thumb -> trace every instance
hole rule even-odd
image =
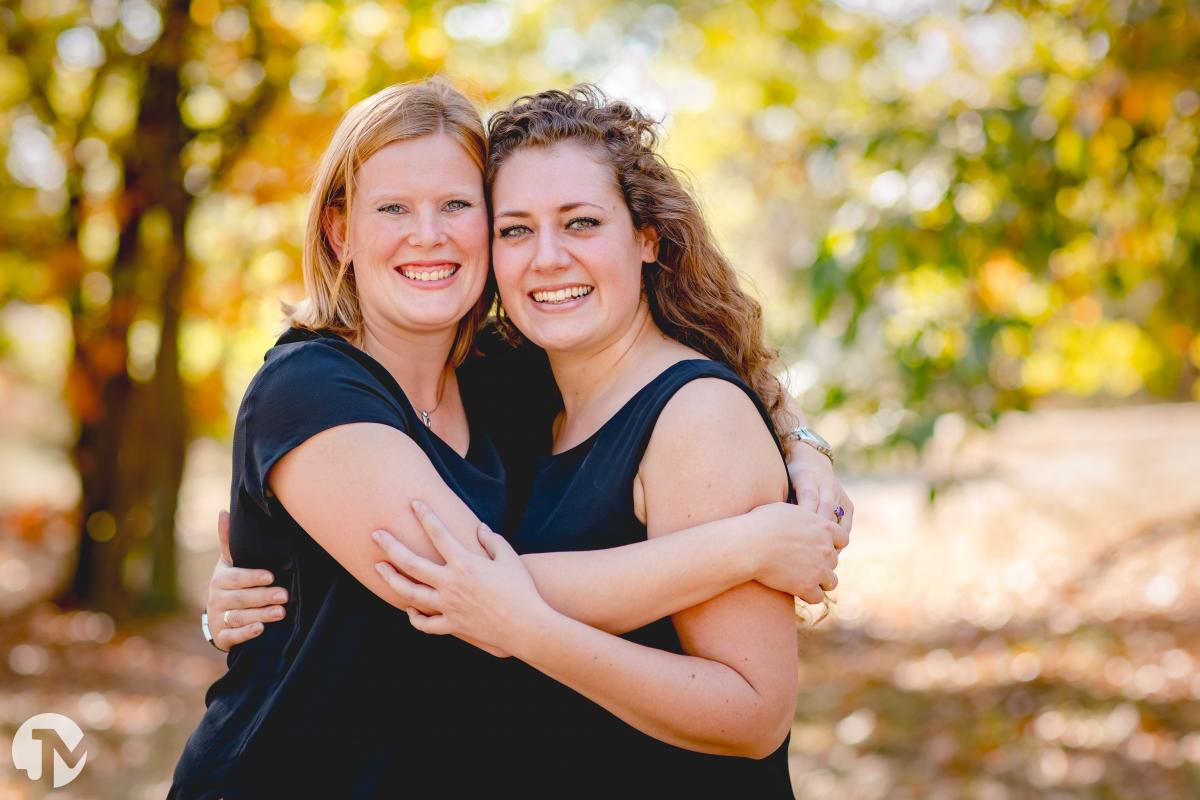
[[[223,510],[219,513],[218,524],[218,530],[220,546],[221,560],[228,565],[232,565],[233,561],[230,549],[229,535],[229,522],[230,516],[227,510]]]
[[[509,548],[505,539],[491,530],[486,524],[481,522],[477,531],[477,537],[481,545],[492,559],[496,560],[504,555]]]

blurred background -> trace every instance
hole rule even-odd
[[[43,797],[50,789],[13,770],[8,743],[20,722],[40,711],[63,712],[84,726],[89,758],[80,778],[55,797],[159,798],[224,660],[202,641],[196,619],[216,551],[215,515],[228,504],[231,414],[280,326],[279,301],[300,298],[299,253],[306,181],[339,116],[351,103],[391,83],[441,72],[475,97],[486,114],[524,92],[589,80],[663,118],[667,157],[691,176],[723,244],[762,300],[793,391],[841,456],[838,469],[859,509],[832,617],[802,633],[802,687],[792,741],[792,774],[799,798],[1179,798],[1200,796],[1200,266],[1200,191],[1196,173],[1200,112],[1200,5],[1194,0],[750,0],[746,2],[304,2],[300,0],[5,0],[0,10],[0,629],[0,798]]]

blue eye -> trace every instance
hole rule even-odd
[[[451,211],[457,211],[470,208],[472,204],[467,201],[459,199],[455,199],[445,204],[444,209]]]
[[[393,214],[400,213],[406,210],[402,204],[392,203],[381,206],[377,209],[379,212],[387,214]]]
[[[567,227],[573,230],[585,230],[600,226],[599,220],[588,217],[578,217],[569,221]]]

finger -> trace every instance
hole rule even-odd
[[[849,528],[843,524],[835,525],[832,538],[835,550],[840,551],[848,545],[849,541]]]
[[[821,584],[820,587],[826,593],[833,591],[838,585],[838,579],[836,573],[831,570],[827,570],[826,575]]]
[[[423,632],[435,635],[445,635],[451,633],[450,627],[444,615],[426,615],[414,608],[410,608],[405,609],[414,628]]]
[[[789,465],[789,474],[797,499],[797,505],[801,508],[815,512],[819,501],[819,491],[817,485],[813,480],[809,471],[801,468],[797,465]]]
[[[257,637],[263,633],[264,627],[262,623],[255,623],[237,628],[225,628],[215,635],[214,641],[222,651],[228,652],[233,647],[244,642]]]
[[[223,613],[220,618],[226,629],[234,629],[250,625],[256,622],[266,623],[279,621],[285,617],[285,609],[281,606],[274,605],[260,608],[243,608],[231,609]]]
[[[412,579],[431,586],[440,585],[445,579],[446,568],[417,554],[387,531],[379,530],[372,533],[373,540],[380,546],[391,565]]]
[[[826,594],[818,587],[814,586],[809,588],[797,595],[799,599],[808,604],[813,605],[821,604],[824,600]]]
[[[465,548],[430,508],[419,500],[415,500],[412,504],[413,512],[442,558],[448,563],[465,552]]]
[[[266,570],[242,568],[222,565],[215,571],[213,579],[213,587],[221,589],[245,589],[262,586],[269,586],[274,580],[273,574]]]
[[[848,533],[852,529],[855,510],[853,503],[845,492],[841,490],[840,495],[840,504],[845,512],[841,525]]]
[[[400,573],[390,564],[386,562],[377,562],[376,569],[398,598],[400,606],[415,606],[426,612],[441,612],[441,598],[436,590],[413,581]]]
[[[282,605],[288,601],[288,592],[280,587],[269,587],[222,591],[210,604],[214,611],[239,610],[263,608],[274,605]]]
[[[480,523],[477,530],[477,537],[485,552],[494,560],[517,556],[505,537],[493,531],[484,523]]]
[[[223,510],[219,512],[218,521],[218,530],[221,558],[224,563],[232,566],[233,560],[231,553],[229,538],[229,522],[230,516],[227,510]]]
[[[836,506],[836,494],[834,485],[822,481],[819,491],[820,495],[820,499],[816,511],[817,516],[823,520],[833,521],[836,525],[837,520],[833,510]]]

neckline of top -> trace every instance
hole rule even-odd
[[[461,454],[432,429],[420,423],[419,413],[395,378],[384,365],[364,350],[356,346],[344,337],[330,330],[311,330],[293,327],[283,334],[277,344],[283,344],[308,341],[322,341],[346,346],[374,366],[381,377],[386,379],[385,385],[403,404],[410,413],[409,420],[413,423],[410,427],[416,427],[425,431],[431,441],[451,455],[481,475],[496,480],[497,476],[490,474],[475,462],[484,462],[483,453],[479,448],[479,431],[469,411],[467,399],[463,398],[464,413],[468,423],[468,447],[465,454]],[[316,338],[302,337],[290,338],[294,332],[314,334]],[[462,381],[459,375],[459,390],[461,394]]]
[[[560,452],[552,452],[546,457],[550,462],[569,455],[589,446],[607,429],[611,426],[621,417],[650,389],[678,368],[684,365],[695,364],[705,364],[720,363],[708,358],[693,358],[676,361],[667,367],[651,379],[633,394],[607,419],[589,436],[577,444]]]

